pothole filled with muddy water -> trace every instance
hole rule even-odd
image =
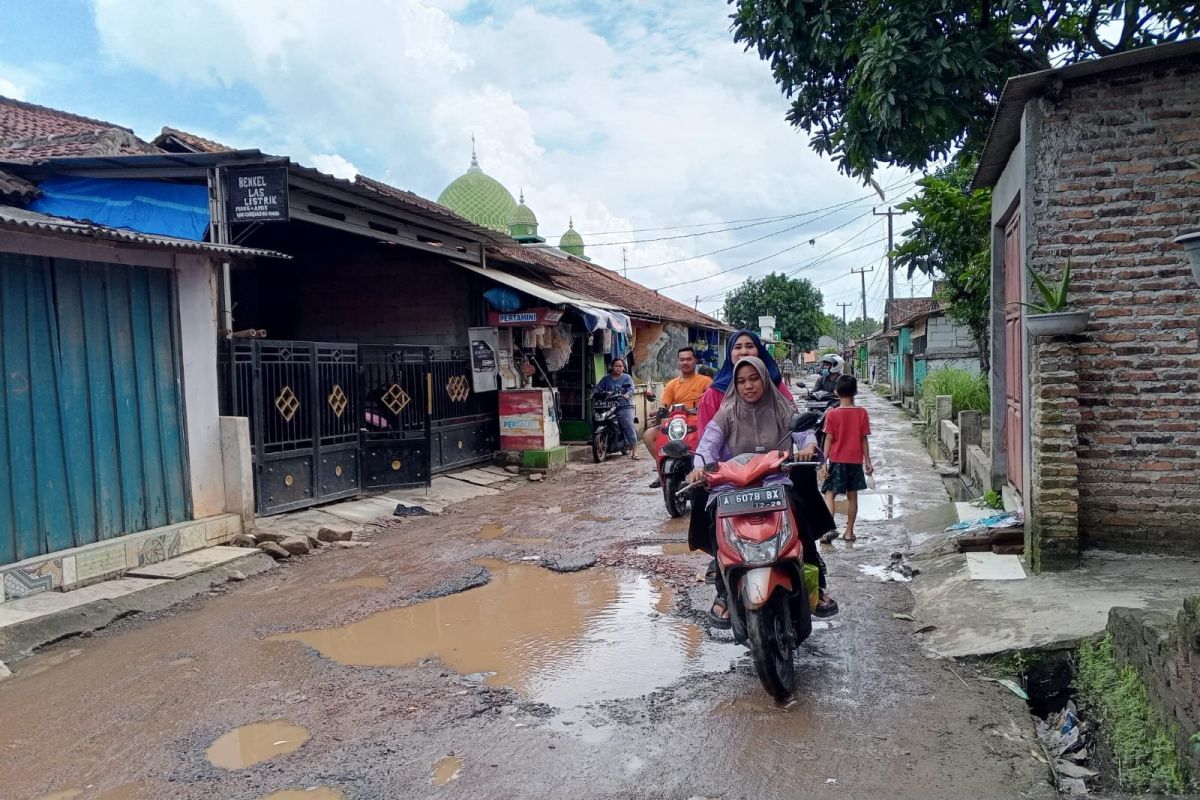
[[[308,741],[310,734],[305,728],[282,721],[248,724],[232,730],[218,738],[206,751],[206,757],[214,766],[228,770],[242,769],[266,761],[279,755],[296,751]]]
[[[602,569],[562,574],[531,565],[490,560],[479,562],[492,573],[492,581],[481,587],[404,608],[381,611],[348,626],[272,636],[271,640],[301,642],[340,664],[367,667],[406,666],[433,656],[462,674],[484,676],[488,684],[512,687],[528,699],[564,709],[596,701],[637,697],[673,683],[689,673],[725,671],[744,651],[740,646],[710,640],[700,627],[668,615],[673,599],[670,589],[642,574]]]

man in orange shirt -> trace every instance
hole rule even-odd
[[[681,374],[667,383],[662,396],[662,408],[668,411],[673,404],[681,403],[690,409],[695,409],[704,391],[712,384],[712,379],[698,373],[695,349],[689,346],[678,349],[677,365]],[[643,437],[644,444],[653,458],[657,458],[656,442],[660,427],[656,425],[647,428]],[[661,486],[658,474],[650,486],[657,489]]]

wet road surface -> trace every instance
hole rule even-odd
[[[878,490],[862,498],[858,542],[827,547],[831,588],[843,610],[830,624],[820,624],[797,658],[800,690],[791,706],[779,708],[761,689],[745,650],[702,624],[713,590],[701,581],[707,558],[686,551],[686,521],[667,519],[659,492],[648,488],[650,461],[576,464],[546,481],[457,506],[443,516],[411,519],[376,530],[369,548],[323,552],[158,614],[130,618],[92,636],[64,641],[13,665],[14,677],[0,684],[0,798],[23,798],[286,798],[371,800],[389,798],[935,798],[1043,796],[1045,786],[1024,706],[1005,691],[924,656],[912,623],[891,616],[912,606],[906,586],[865,573],[908,545],[904,516],[947,501],[941,482],[898,412],[870,395]],[[539,562],[591,563],[596,566],[569,574],[543,569]]]

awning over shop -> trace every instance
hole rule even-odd
[[[615,310],[598,308],[577,302],[570,303],[582,316],[589,332],[608,329],[612,330],[617,333],[629,335],[632,331],[632,324],[630,318],[625,314]]]
[[[632,332],[632,322],[626,314],[601,302],[573,293],[567,294],[554,289],[499,270],[483,268],[460,261],[452,261],[458,266],[513,289],[552,304],[569,306],[577,310],[582,316],[589,332],[610,329],[617,333],[628,334]]]
[[[171,183],[157,181],[52,177],[39,183],[40,197],[29,205],[30,210],[52,216],[92,222],[104,226],[203,242],[210,218],[207,186]]]
[[[557,305],[569,305],[573,303],[572,299],[551,288],[496,269],[486,269],[464,262],[454,260],[454,264],[491,280],[539,299]]]

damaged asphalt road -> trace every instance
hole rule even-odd
[[[576,464],[546,481],[456,506],[441,516],[406,519],[372,533],[372,546],[312,555],[161,613],[133,616],[87,638],[65,640],[13,665],[14,676],[0,684],[0,795],[6,798],[265,798],[283,790],[322,787],[295,797],[370,800],[400,798],[933,798],[1050,796],[1025,705],[998,685],[964,677],[923,653],[914,624],[892,616],[912,608],[908,588],[861,572],[908,546],[903,516],[946,501],[942,485],[896,411],[870,396],[880,491],[853,547],[838,543],[825,552],[841,614],[803,645],[798,662],[799,693],[789,708],[779,708],[763,693],[744,649],[701,626],[713,590],[697,579],[707,559],[684,551],[685,522],[668,520],[658,492],[647,488],[650,461]]]

